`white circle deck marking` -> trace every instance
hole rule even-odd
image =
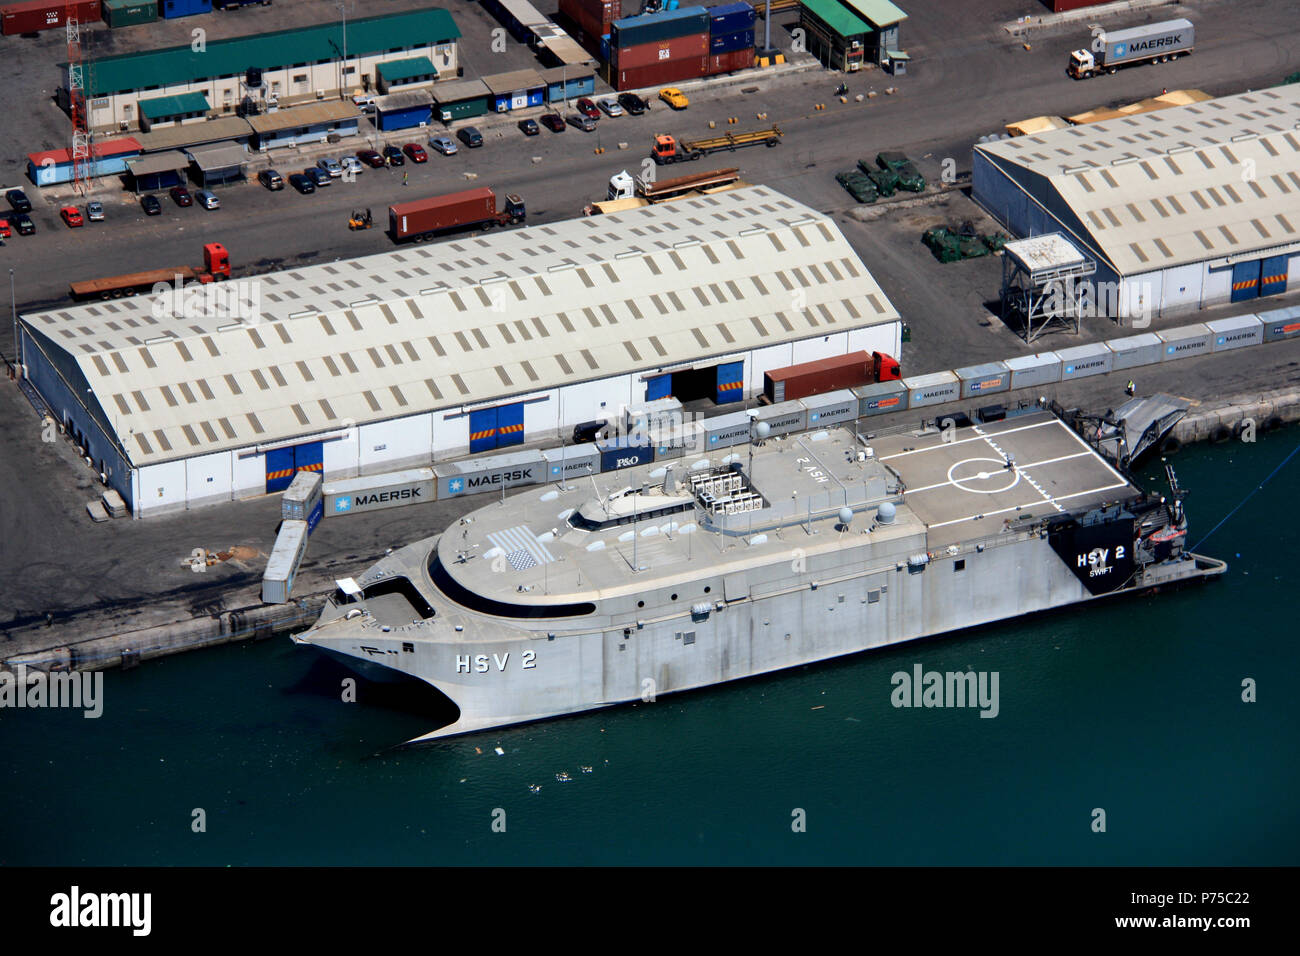
[[[1019,469],[1007,469],[1005,460],[975,457],[956,462],[948,469],[947,479],[953,486],[961,490],[976,494],[996,494],[1010,490],[1018,484],[1021,477]],[[963,482],[988,481],[997,475],[1011,475],[1011,482],[1000,487],[984,489],[968,486]],[[954,473],[959,469],[980,462],[993,463],[998,468],[991,470],[982,470],[967,476],[955,477]]]

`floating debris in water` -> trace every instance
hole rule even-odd
[[[504,750],[499,746],[494,748],[496,755],[504,755]]]
[[[582,773],[587,774],[592,773],[594,769],[590,766],[581,766],[580,768]]]
[[[823,709],[825,705],[818,705],[813,707],[810,709],[814,711],[818,710]]]
[[[536,784],[530,784],[529,787],[530,792],[535,793],[539,792],[541,790],[541,786]]]
[[[555,775],[556,780],[560,782],[568,782],[572,779],[567,772],[560,772]]]

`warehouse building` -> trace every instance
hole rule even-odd
[[[414,75],[432,78],[457,75],[459,30],[449,12],[441,9],[425,9],[348,21],[345,39],[340,22],[208,42],[200,51],[188,45],[137,53],[96,57],[88,83],[90,109],[89,122],[93,130],[127,130],[159,124],[189,122],[249,109],[335,98],[358,89],[380,89],[397,82],[399,88]],[[67,110],[68,68],[64,63],[59,103]]]
[[[761,392],[765,371],[858,350],[899,351],[902,327],[897,313],[831,218],[761,185],[618,213],[407,247],[373,256],[201,287],[224,302],[141,296],[24,315],[20,324],[25,375],[139,517],[277,491],[300,468],[322,470],[327,479],[385,472],[571,432],[575,424],[618,415],[622,407],[667,392],[682,400],[733,402]]]
[[[92,144],[87,168],[91,177],[120,174],[126,172],[128,161],[140,155],[141,145],[135,138],[126,137],[118,139],[106,140]],[[44,187],[72,181],[74,169],[72,153],[69,147],[28,154],[27,176],[35,185]]]
[[[809,51],[830,69],[847,72],[859,71],[866,62],[887,67],[908,60],[899,43],[899,26],[908,15],[889,0],[800,0],[800,26],[806,31]]]
[[[1060,232],[1097,264],[1098,314],[1128,318],[1175,313],[1285,292],[1290,278],[1300,275],[1300,87],[1290,85],[975,146],[972,172],[974,199],[1019,238]]]

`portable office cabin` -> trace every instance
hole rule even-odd
[[[511,110],[544,105],[547,84],[536,70],[526,69],[483,77],[483,82],[489,90],[489,110],[500,114]]]
[[[432,117],[432,98],[430,92],[423,90],[409,90],[378,97],[375,101],[375,124],[378,129],[386,131],[427,126]]]

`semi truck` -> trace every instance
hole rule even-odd
[[[231,273],[228,252],[222,243],[206,243],[203,248],[203,267],[175,266],[70,283],[70,296],[75,300],[120,298],[152,290],[157,283],[171,285],[178,282],[182,285],[205,284],[230,278]]]
[[[773,404],[789,401],[840,389],[901,379],[900,362],[883,352],[856,351],[846,354],[767,371],[764,376],[764,401]]]
[[[746,185],[740,178],[738,168],[727,168],[708,172],[688,175],[665,180],[650,180],[642,176],[634,177],[625,170],[610,177],[606,200],[588,204],[583,211],[585,215],[603,214],[726,191]]]
[[[650,155],[659,166],[681,161],[694,160],[718,151],[731,150],[761,144],[772,148],[780,143],[783,133],[776,125],[769,128],[738,133],[730,133],[698,140],[680,141],[670,134],[657,135]]]
[[[1168,61],[1192,52],[1194,47],[1194,28],[1190,21],[1181,18],[1117,31],[1097,31],[1094,35],[1091,50],[1081,49],[1072,51],[1067,71],[1076,80],[1105,73],[1114,74],[1118,68],[1140,63]]]
[[[389,233],[394,242],[421,241],[454,229],[485,228],[523,223],[526,217],[525,204],[518,194],[505,194],[503,206],[498,210],[496,194],[489,187],[480,187],[468,190],[389,206]]]

